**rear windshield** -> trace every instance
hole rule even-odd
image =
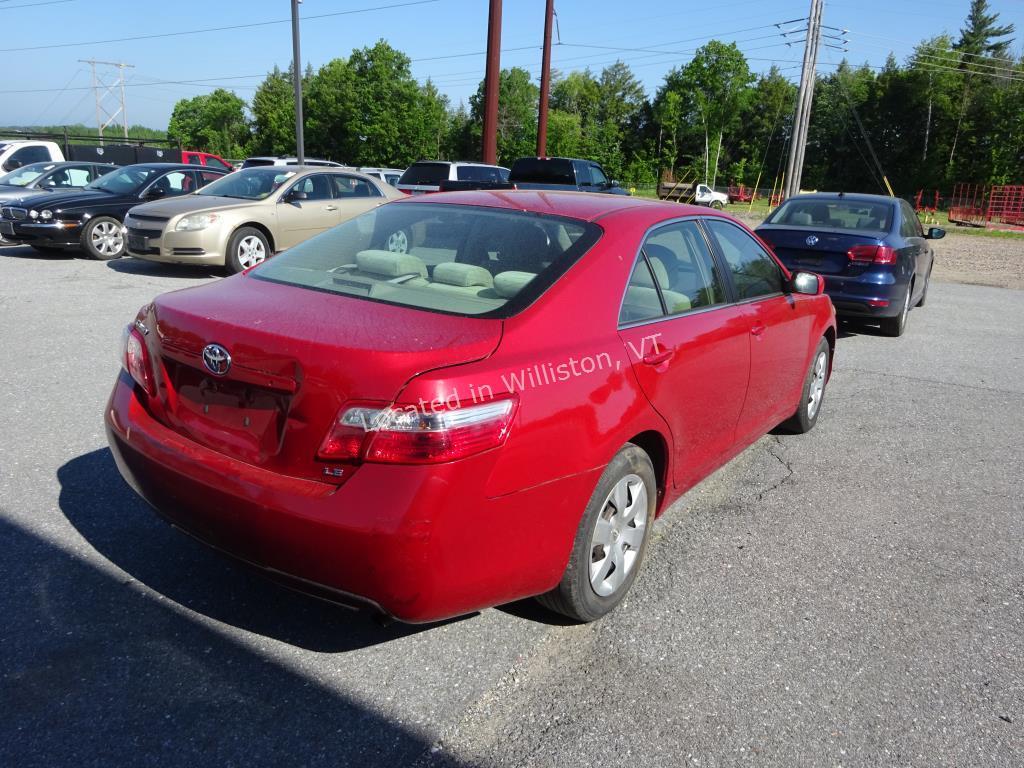
[[[242,168],[258,167],[265,166],[271,166],[275,164],[274,160],[265,158],[248,158],[242,164]]]
[[[456,170],[458,180],[492,182],[503,183],[507,178],[507,173],[503,173],[504,169],[495,166],[471,165],[466,166],[458,166]]]
[[[512,181],[526,181],[530,182],[574,185],[576,180],[571,159],[560,159],[523,158],[518,160],[513,164],[508,178]]]
[[[876,232],[887,232],[892,222],[893,206],[887,203],[864,202],[852,200],[801,200],[797,199],[785,202],[766,219],[765,224],[790,226],[825,227]]]
[[[439,185],[441,181],[448,179],[450,167],[448,163],[415,163],[402,174],[399,184],[410,185]]]
[[[594,224],[560,217],[461,205],[388,203],[292,248],[259,266],[251,273],[253,277],[311,289],[450,314],[507,318],[533,302],[597,241],[602,230]]]

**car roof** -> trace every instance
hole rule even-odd
[[[569,217],[587,221],[592,221],[611,214],[634,212],[654,222],[666,219],[697,215],[730,218],[709,208],[623,195],[611,195],[570,191],[522,190],[476,190],[446,192],[410,197],[395,202],[403,204],[445,203],[498,208]]]
[[[897,202],[898,198],[878,194],[835,192],[816,192],[814,193],[804,193],[790,197],[786,202],[790,200],[819,200],[824,201],[847,200],[878,203],[888,203],[892,204]]]
[[[174,163],[164,163],[154,162],[152,163],[138,163],[121,166],[121,169],[134,168],[147,168],[157,170],[200,170],[204,172],[216,172],[220,169],[211,168],[206,166],[198,166],[194,164]]]

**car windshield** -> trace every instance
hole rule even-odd
[[[34,163],[22,167],[0,177],[0,185],[24,187],[33,182],[46,171],[55,167],[53,163]]]
[[[130,194],[139,190],[146,184],[162,172],[161,169],[144,166],[129,166],[110,172],[86,186],[86,190],[97,190],[117,194]]]
[[[596,242],[602,230],[595,224],[554,216],[461,205],[392,203],[375,209],[307,241],[262,264],[251,273],[253,277],[321,291],[450,314],[506,318],[531,304]]]
[[[222,177],[203,188],[196,194],[204,196],[215,196],[254,200],[263,200],[269,196],[291,177],[295,173],[279,167],[250,167]]]
[[[888,232],[892,221],[894,207],[888,203],[838,199],[834,200],[820,199],[790,199],[769,216],[765,223],[775,225],[822,228],[822,227],[875,232]]]
[[[448,179],[450,165],[446,163],[415,163],[406,170],[402,175],[399,183],[406,185],[439,185],[441,181]]]

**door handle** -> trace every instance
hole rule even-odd
[[[658,366],[667,361],[671,358],[673,351],[672,349],[665,348],[656,352],[649,352],[643,356],[642,361],[645,365]]]
[[[327,205],[325,208],[326,211],[334,211],[338,210],[337,206],[333,205]]]
[[[766,330],[766,326],[762,323],[758,322],[753,325],[750,330],[751,334],[759,338]]]

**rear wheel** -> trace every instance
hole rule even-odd
[[[125,251],[125,239],[122,233],[122,223],[113,218],[101,216],[94,218],[85,226],[81,238],[81,246],[88,255],[97,260],[112,260],[122,257]]]
[[[816,348],[806,377],[802,392],[800,403],[795,413],[782,425],[784,429],[800,434],[810,431],[815,425],[820,412],[828,378],[830,351],[830,347],[826,338],[821,338]]]
[[[237,273],[263,262],[270,254],[270,247],[266,236],[258,229],[251,227],[241,227],[229,239],[227,256],[225,265],[230,273]]]
[[[536,599],[545,607],[581,622],[593,621],[608,613],[620,603],[635,580],[641,564],[654,517],[657,488],[653,466],[646,452],[632,444],[627,444],[612,460],[602,475],[582,517],[574,542],[569,562],[560,583],[554,590]]]
[[[883,318],[880,323],[881,330],[886,335],[894,337],[902,336],[906,328],[907,321],[910,308],[913,285],[911,284],[907,289],[900,314],[895,317],[889,318]]]

